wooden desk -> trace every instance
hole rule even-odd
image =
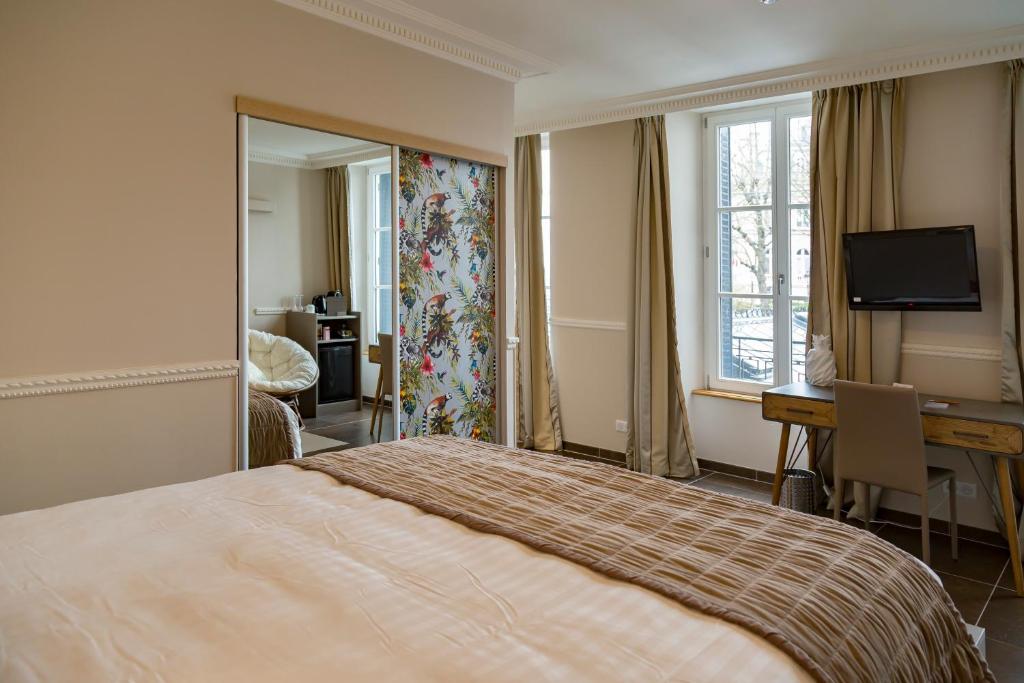
[[[1013,499],[1010,465],[1012,460],[1020,481],[1024,482],[1024,407],[1019,405],[945,397],[920,395],[923,430],[926,442],[933,445],[970,450],[993,457],[1017,593],[1024,597],[1024,572],[1021,562],[1017,523]],[[762,415],[765,420],[781,422],[782,431],[774,480],[772,502],[778,505],[787,455],[791,425],[807,427],[809,468],[815,469],[818,428],[835,429],[834,395],[832,388],[818,387],[805,383],[795,383],[763,391],[762,396]],[[945,400],[960,401],[946,409],[924,409],[926,400]]]

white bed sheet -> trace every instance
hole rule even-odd
[[[281,465],[194,482],[0,517],[0,680],[5,681],[428,681],[809,681],[809,676],[783,652],[739,627],[703,615],[639,587],[609,579],[564,560],[537,552],[503,537],[478,533],[455,523],[339,483],[326,475]]]

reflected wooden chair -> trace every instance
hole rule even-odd
[[[377,430],[376,439],[380,440],[385,411],[383,404],[387,396],[391,395],[390,389],[393,385],[393,337],[389,334],[379,334],[379,349],[378,353],[380,365],[376,390],[371,418],[370,430],[371,436],[374,432],[375,421]]]
[[[842,381],[835,381],[836,447],[834,459],[834,518],[839,521],[846,481],[866,483],[918,495],[920,499],[923,562],[930,565],[928,490],[949,481],[949,508],[952,557],[957,560],[956,476],[954,470],[927,466],[923,431],[917,391],[913,388]]]

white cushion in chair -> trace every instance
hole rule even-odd
[[[317,380],[319,372],[317,364],[313,356],[295,341],[286,337],[282,337],[256,330],[249,330],[248,335],[249,359],[249,372],[248,383],[250,388],[272,394],[281,395],[297,393],[313,386]]]

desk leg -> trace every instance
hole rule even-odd
[[[808,469],[813,472],[816,472],[817,463],[816,459],[817,455],[818,429],[811,427],[807,427],[808,435],[807,439],[808,457]]]
[[[1008,458],[1004,456],[995,457],[995,464],[1002,507],[1007,533],[1011,567],[1013,571],[1014,579],[1017,595],[1024,598],[1024,569],[1021,564],[1020,545],[1018,539],[1018,528],[1014,503],[1011,478]]]
[[[783,423],[782,428],[776,469],[772,492],[772,505],[778,505],[781,497],[781,489],[783,478],[783,472],[785,465],[788,452],[788,447],[791,425],[788,423]]]

